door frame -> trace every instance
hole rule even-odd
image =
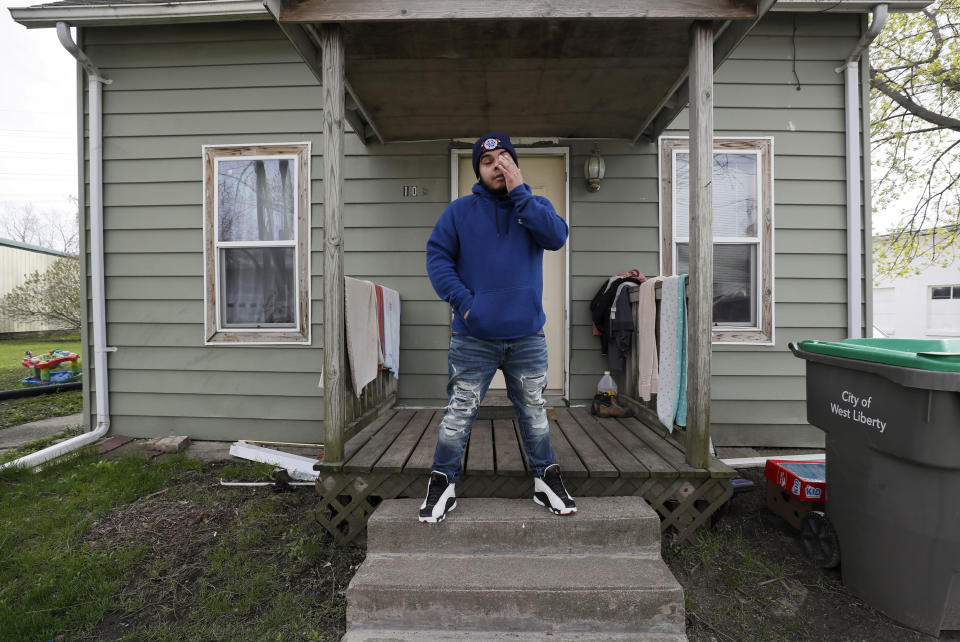
[[[571,322],[570,305],[570,243],[569,236],[564,246],[563,307],[564,311],[563,328],[563,382],[562,391],[564,399],[569,399],[570,383],[570,326]],[[563,158],[564,178],[564,219],[568,226],[568,230],[572,230],[570,224],[570,147],[529,147],[515,146],[518,155],[557,156]],[[457,198],[459,183],[459,161],[462,156],[472,156],[472,148],[451,148],[450,153],[450,193],[449,198],[451,202]]]

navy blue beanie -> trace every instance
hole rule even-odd
[[[479,160],[483,153],[489,151],[500,148],[505,149],[519,166],[517,155],[511,142],[509,137],[505,134],[497,132],[490,132],[477,139],[473,146],[473,168],[477,177],[479,178]]]

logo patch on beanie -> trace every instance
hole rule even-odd
[[[498,147],[501,141],[497,138],[489,138],[484,141],[482,145],[484,149],[488,150],[492,150]]]

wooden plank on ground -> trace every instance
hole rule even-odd
[[[433,458],[439,435],[440,424],[443,418],[443,411],[436,411],[427,426],[419,442],[404,467],[403,472],[408,473],[428,474],[432,471]]]
[[[497,474],[513,476],[523,476],[527,474],[526,468],[520,451],[521,449],[512,420],[493,420],[495,463]]]
[[[393,442],[414,415],[416,411],[410,410],[401,410],[349,460],[345,464],[343,470],[347,472],[369,472]]]
[[[375,467],[378,472],[392,473],[400,472],[408,459],[419,442],[433,415],[432,411],[426,410],[419,410],[407,424],[399,435],[377,463]]]
[[[610,461],[585,432],[582,427],[571,415],[568,409],[558,408],[556,412],[558,425],[585,466],[590,477],[618,477],[618,471],[615,465]]]
[[[635,435],[647,444],[651,449],[668,462],[678,471],[680,477],[691,478],[704,478],[709,477],[709,472],[705,469],[695,469],[688,465],[682,452],[667,442],[665,438],[653,431],[645,424],[634,418],[628,418],[617,420]]]
[[[649,470],[606,430],[606,424],[617,422],[609,419],[602,422],[591,416],[586,408],[570,408],[569,413],[581,426],[591,439],[619,470],[620,476],[639,477],[649,477]]]
[[[473,475],[491,475],[495,474],[494,459],[494,447],[493,426],[491,422],[486,420],[479,420],[474,423],[471,430],[468,453],[465,468],[465,473]]]

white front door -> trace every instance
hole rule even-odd
[[[543,287],[543,305],[546,316],[546,323],[544,327],[548,350],[548,392],[559,393],[564,392],[565,370],[565,317],[567,270],[566,248],[556,251],[545,251],[543,263],[544,278]],[[523,148],[516,151],[524,180],[535,194],[545,197],[551,201],[559,216],[567,220],[566,207],[566,158],[562,155],[525,154]],[[472,158],[469,152],[459,156],[456,198],[470,193],[476,181],[472,166]],[[505,390],[505,382],[502,373],[498,371],[490,387],[494,390]]]

